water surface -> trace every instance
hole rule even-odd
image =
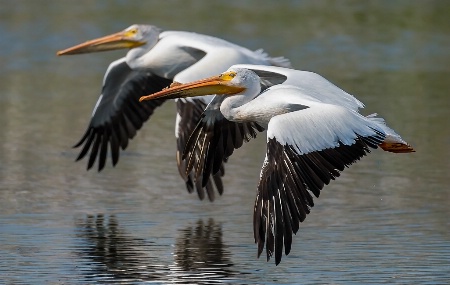
[[[141,284],[318,284],[444,284],[450,280],[450,190],[448,179],[450,164],[449,92],[450,88],[450,6],[444,1],[288,1],[281,3],[265,1],[224,1],[206,5],[204,1],[0,1],[0,53],[2,62],[0,72],[0,284]],[[73,163],[79,151],[71,148],[83,133],[101,88],[100,83],[109,62],[124,55],[124,51],[57,58],[54,52],[77,43],[122,29],[134,23],[151,23],[166,29],[195,31],[221,37],[253,49],[263,48],[272,55],[289,57],[296,68],[318,72],[367,104],[364,114],[377,112],[418,150],[414,155],[397,155],[375,151],[344,172],[341,177],[325,188],[294,240],[291,253],[277,266],[263,258],[257,259],[252,230],[252,214],[256,188],[265,149],[264,134],[235,153],[227,166],[225,194],[212,203],[188,194],[178,176],[174,158],[174,103],[168,103],[159,110],[132,141],[115,168],[109,166],[101,173],[85,170],[86,161]]]

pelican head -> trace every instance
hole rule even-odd
[[[122,31],[106,36],[88,41],[66,49],[57,52],[57,55],[68,55],[112,50],[119,49],[130,49],[146,45],[153,47],[158,40],[159,35],[161,31],[159,28],[151,25],[141,25],[135,24]]]
[[[243,68],[234,68],[232,67],[225,72],[219,75],[196,81],[184,84],[178,83],[174,83],[169,87],[162,90],[162,91],[141,97],[139,101],[151,100],[161,98],[170,99],[211,95],[236,95],[244,92],[250,94],[259,94],[260,90],[261,90],[259,77],[253,71]]]

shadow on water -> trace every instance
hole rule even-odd
[[[83,243],[76,248],[76,255],[87,261],[81,270],[87,282],[136,282],[149,281],[176,284],[217,284],[229,282],[237,273],[230,269],[233,265],[230,259],[230,254],[227,250],[222,240],[222,229],[220,224],[216,224],[214,220],[210,219],[206,222],[200,218],[196,223],[179,230],[179,235],[176,239],[174,251],[174,264],[167,265],[159,258],[153,242],[138,238],[127,232],[125,228],[119,225],[119,221],[115,215],[106,216],[102,214],[89,215],[82,219],[76,219],[75,223],[76,231],[76,237]]]

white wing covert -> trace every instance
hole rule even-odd
[[[295,86],[300,89],[303,94],[316,99],[324,103],[339,105],[353,110],[357,110],[364,107],[364,104],[353,96],[332,83],[320,75],[313,72],[297,70],[282,67],[274,66],[243,64],[238,64],[231,67],[234,68],[245,68],[253,71],[260,76],[263,80],[272,81],[272,85],[279,84]],[[283,76],[285,80],[281,80]]]

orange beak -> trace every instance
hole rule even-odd
[[[142,96],[139,100],[141,102],[147,100],[159,99],[160,98],[171,99],[202,96],[209,95],[230,95],[240,93],[246,89],[243,87],[235,86],[227,84],[229,80],[220,75],[184,84],[177,83],[173,83],[170,87],[166,88],[161,91],[146,96]]]
[[[99,38],[85,42],[80,44],[57,52],[57,56],[65,55],[69,55],[87,53],[112,50],[119,49],[132,48],[144,45],[146,42],[137,41],[128,37],[126,32],[122,31],[122,32],[115,33],[110,35]]]

